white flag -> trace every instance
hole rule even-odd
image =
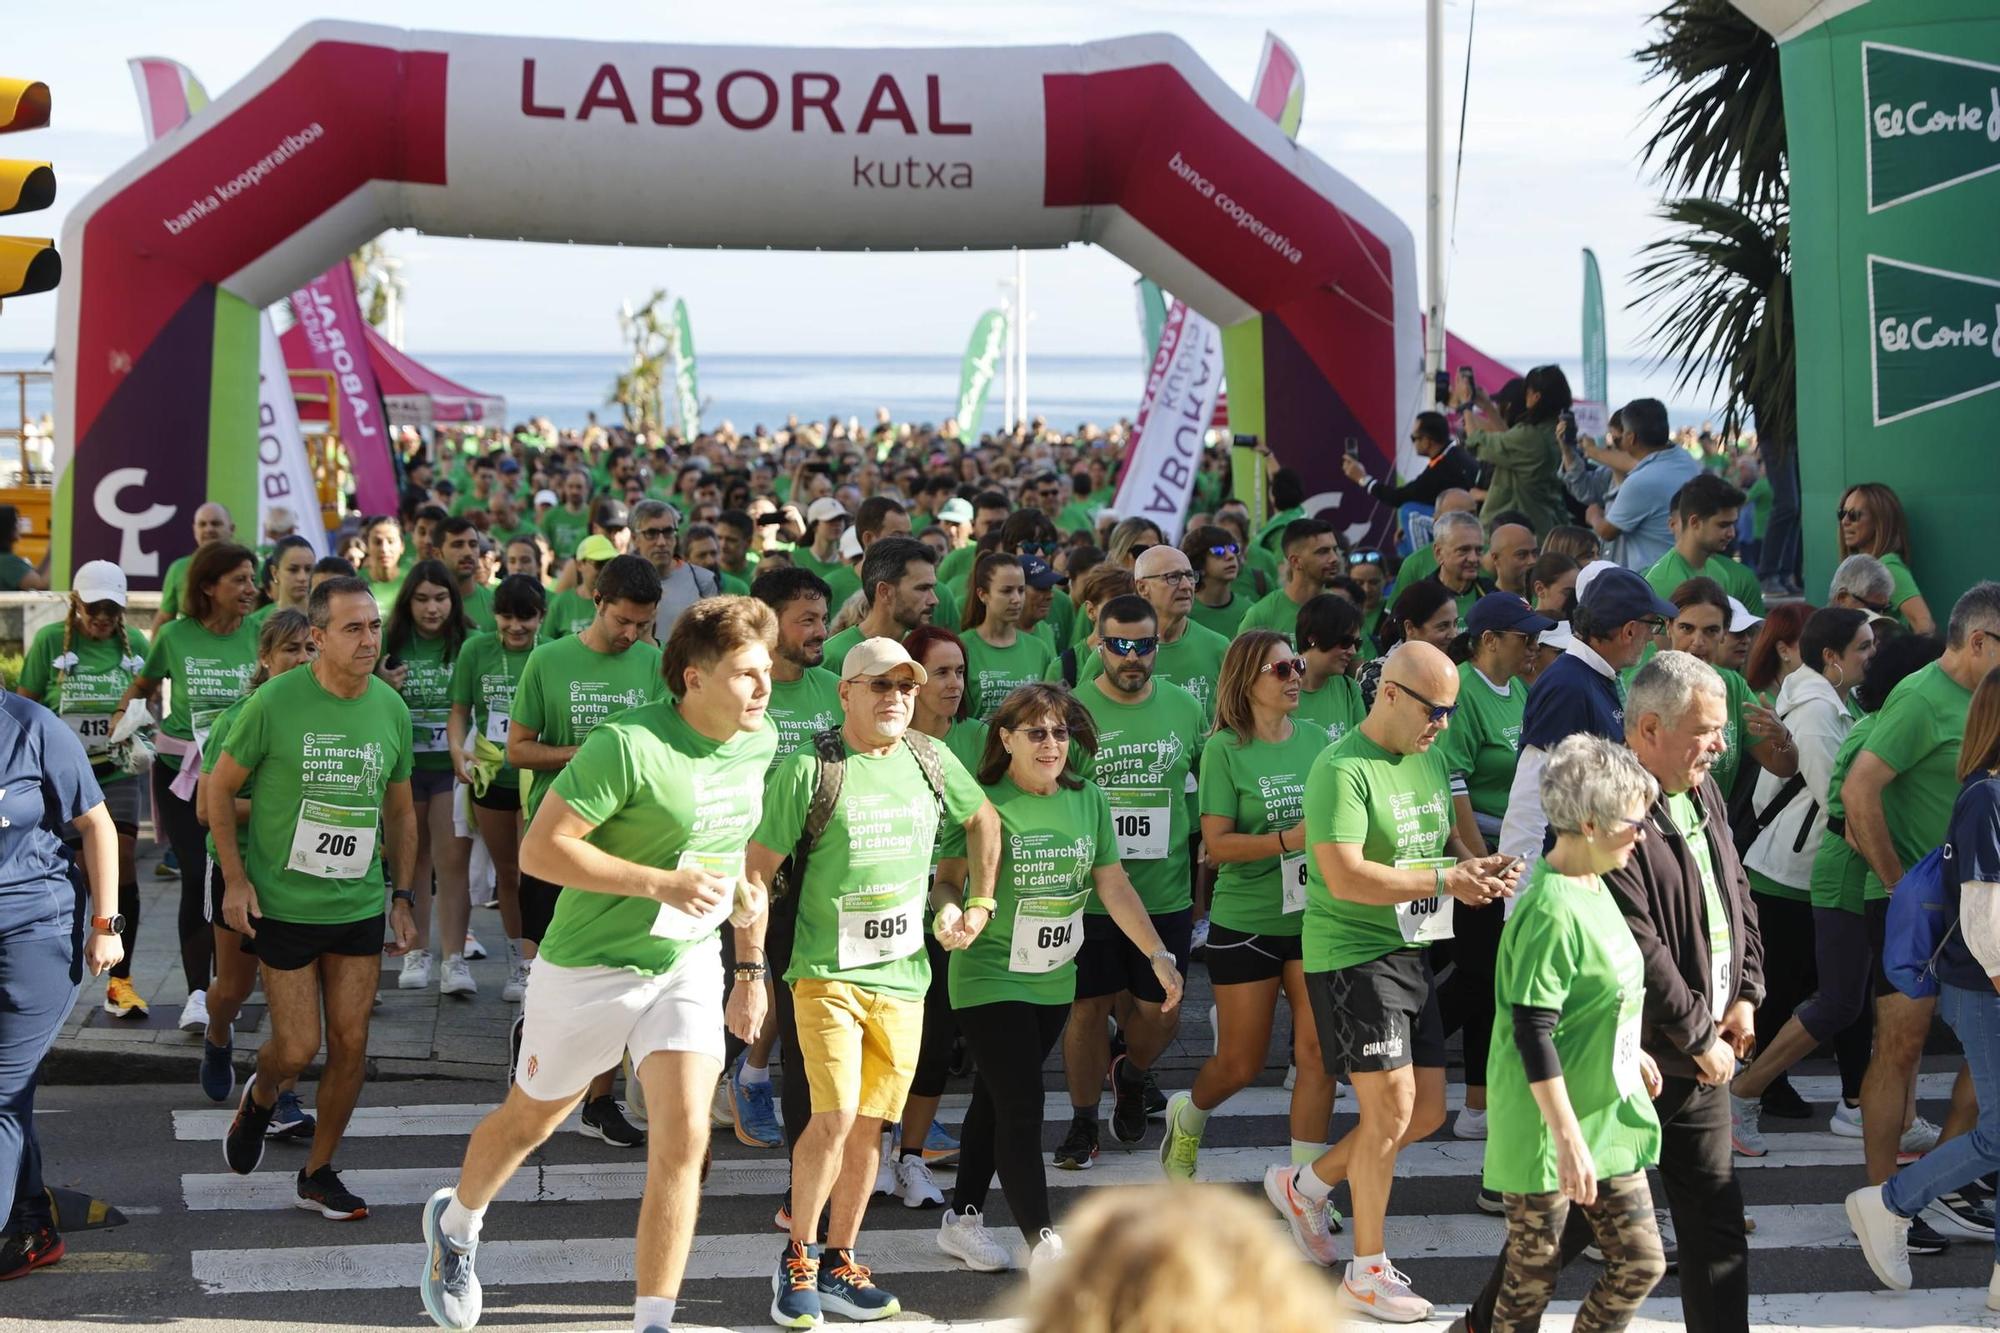
[[[1157,523],[1168,545],[1179,542],[1223,378],[1222,348],[1218,326],[1177,300],[1169,307],[1135,424],[1134,438],[1113,506],[1121,518],[1139,516]]]

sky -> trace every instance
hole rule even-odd
[[[1573,355],[1580,341],[1581,248],[1594,247],[1604,270],[1611,355],[1644,352],[1644,317],[1625,308],[1638,249],[1662,233],[1655,190],[1637,161],[1653,94],[1632,58],[1658,0],[1486,0],[1478,5],[1447,298],[1451,329],[1495,354]],[[1165,30],[1185,39],[1228,83],[1247,92],[1267,27],[1298,54],[1307,80],[1301,143],[1386,203],[1422,238],[1424,5],[1418,0],[1074,0],[1070,3],[837,0],[719,4],[396,0],[351,0],[331,16],[410,27],[638,42],[875,46],[1064,43]],[[409,284],[405,344],[415,351],[614,351],[619,304],[661,286],[686,299],[704,352],[956,354],[979,311],[999,301],[1013,258],[995,253],[913,255],[664,251],[523,245],[395,232],[386,239]],[[303,7],[210,0],[143,5],[77,0],[38,8],[34,25],[11,30],[4,73],[47,81],[54,97],[53,128],[0,141],[0,155],[52,160],[61,192],[54,211],[0,221],[0,231],[59,234],[62,213],[144,145],[127,57],[159,54],[186,62],[217,97],[311,13]],[[1030,342],[1034,353],[1134,352],[1133,270],[1104,251],[1078,246],[1030,255]],[[55,300],[44,296],[10,302],[0,316],[0,349],[44,351],[54,343]],[[1455,150],[1470,1],[1445,4],[1448,152]]]

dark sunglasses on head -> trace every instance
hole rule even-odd
[[[1217,558],[1225,558],[1240,555],[1240,546],[1232,542],[1218,545],[1213,545],[1207,548],[1210,556]]]
[[[1061,744],[1067,743],[1071,733],[1068,727],[1059,725],[1053,727],[1035,726],[1022,729],[1021,734],[1025,735],[1034,745],[1040,745],[1052,739]]]
[[[1383,681],[1383,685],[1392,685],[1401,693],[1428,710],[1429,722],[1434,725],[1448,722],[1457,710],[1457,705],[1443,705],[1435,703],[1400,682],[1390,681]]]
[[[917,682],[911,679],[901,678],[873,677],[868,680],[868,687],[875,695],[885,695],[893,690],[905,696],[915,695],[919,688]]]
[[[1110,654],[1123,657],[1150,656],[1156,652],[1159,641],[1157,635],[1137,638],[1112,636],[1102,639],[1103,648]]]
[[[1363,548],[1359,548],[1347,554],[1346,558],[1349,564],[1362,564],[1379,565],[1383,563],[1383,553],[1378,550]]]
[[[1260,668],[1260,673],[1269,672],[1281,681],[1288,681],[1296,677],[1303,680],[1306,672],[1306,663],[1301,659],[1295,658],[1268,663]]]

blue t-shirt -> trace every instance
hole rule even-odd
[[[1606,520],[1621,531],[1606,553],[1610,560],[1643,574],[1674,546],[1668,520],[1673,498],[1688,481],[1701,472],[1701,465],[1683,448],[1672,446],[1643,459],[1626,475],[1604,511]]]
[[[1623,711],[1615,680],[1601,673],[1575,653],[1564,652],[1536,679],[1525,707],[1519,745],[1521,749],[1532,747],[1547,751],[1572,734],[1583,733],[1600,736],[1616,744],[1623,742]]]
[[[1947,837],[1952,852],[1945,869],[1951,901],[1956,908],[1963,883],[2000,884],[2000,780],[1982,771],[1967,777],[1954,806]],[[1939,960],[1938,976],[1943,982],[1982,994],[1990,994],[1993,987],[1986,970],[1971,953],[1961,929],[1950,932]]]
[[[76,895],[68,877],[70,861],[60,831],[104,800],[81,741],[49,709],[10,692],[0,695],[0,933],[68,934],[74,926]]]

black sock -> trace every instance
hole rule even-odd
[[[1082,1108],[1073,1107],[1073,1124],[1085,1125],[1094,1129],[1098,1122],[1098,1111],[1095,1105]]]
[[[914,1149],[905,1147],[900,1150],[900,1155],[901,1159],[922,1158],[922,1148]]]

